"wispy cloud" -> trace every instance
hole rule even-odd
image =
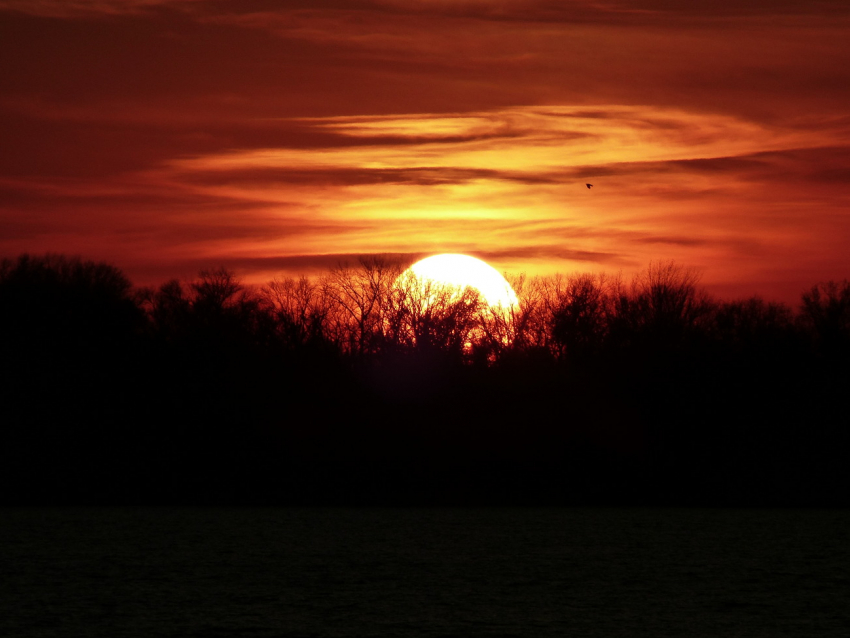
[[[223,0],[0,0],[0,135],[0,252],[59,250],[112,259],[144,283],[173,269],[229,263],[257,281],[273,273],[322,268],[343,257],[384,253],[409,256],[441,251],[469,252],[490,260],[500,270],[547,272],[592,269],[637,270],[653,259],[672,258],[702,269],[708,283],[774,280],[774,271],[790,282],[846,275],[850,170],[850,19],[846,2],[728,2],[507,0],[503,2],[430,0],[227,1]]]
[[[59,18],[73,18],[99,16],[111,16],[138,15],[148,9],[165,6],[183,6],[193,3],[200,3],[206,0],[0,0],[0,11],[8,11],[42,17]]]
[[[338,147],[253,149],[172,161],[161,173],[174,184],[202,195],[266,205],[269,216],[303,215],[337,225],[335,231],[321,234],[328,243],[366,252],[463,251],[487,256],[499,265],[553,270],[592,264],[626,267],[646,264],[663,248],[669,254],[715,256],[733,262],[752,254],[751,227],[740,218],[742,208],[764,199],[789,160],[803,162],[793,170],[799,176],[824,152],[834,159],[842,157],[843,147],[826,146],[836,131],[768,127],[730,117],[633,107],[602,107],[590,113],[581,108],[530,107],[468,114],[314,118],[307,124],[339,136]],[[762,231],[765,241],[783,245],[788,239],[779,228]],[[265,250],[287,250],[284,239],[266,244]],[[350,146],[349,139],[370,141]],[[492,131],[510,131],[510,135],[492,135]],[[585,187],[585,181],[595,182],[592,190]]]

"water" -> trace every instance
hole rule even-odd
[[[0,511],[0,634],[11,636],[248,636],[252,637],[511,636],[845,636],[850,622],[850,550],[846,542],[850,512],[803,510],[425,509],[22,509]]]

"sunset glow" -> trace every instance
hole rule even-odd
[[[700,530],[705,509],[733,511],[739,527],[764,528],[763,510],[834,511],[850,506],[846,396],[850,371],[850,1],[827,0],[0,0],[0,414],[0,505],[17,510],[66,511],[75,530],[91,511],[145,507],[147,524],[190,508],[203,510],[196,536],[205,542],[168,565],[185,566],[233,545],[232,523],[246,524],[245,545],[264,539],[242,512],[294,511],[277,546],[324,556],[318,578],[268,579],[269,614],[249,601],[242,625],[227,615],[183,608],[173,586],[163,589],[178,614],[159,631],[142,623],[163,605],[88,596],[48,627],[41,601],[67,599],[68,579],[26,574],[8,635],[83,635],[106,609],[127,620],[126,634],[372,635],[376,631],[449,635],[529,633],[558,635],[651,633],[638,609],[662,608],[663,633],[722,635],[729,626],[782,626],[788,635],[844,635],[846,601],[830,594],[846,565],[808,579],[819,605],[787,606],[801,564],[839,542],[803,533],[786,583],[767,568],[760,581],[721,590],[743,563],[736,532],[716,583],[680,605],[662,588],[652,601],[641,586],[616,589],[579,571],[578,587],[617,601],[634,592],[636,612],[610,614],[601,602],[549,604],[564,587],[564,552],[555,557],[549,581],[517,572],[538,547],[507,527],[488,538],[466,534],[460,511],[495,512],[545,512],[547,535],[583,539],[617,524],[616,511],[646,511],[632,522],[655,530],[656,512],[670,509]],[[300,519],[301,509],[351,514],[379,533],[369,545],[412,556],[420,566],[449,545],[387,544],[376,511],[408,512],[438,540],[467,536],[485,560],[470,563],[466,546],[445,555],[456,569],[417,574],[440,608],[428,609],[414,589],[396,591],[417,608],[396,614],[398,596],[372,596],[388,583],[386,570],[362,575],[363,552],[328,551],[328,534]],[[501,594],[446,622],[447,580],[460,573],[470,593],[466,570],[495,555],[520,597],[506,605]],[[79,564],[60,527],[22,520],[21,530],[55,548],[49,565]],[[330,616],[304,586],[342,583],[347,572],[370,613],[358,614],[343,587]],[[99,584],[103,565],[123,568],[127,525],[93,524],[121,535],[88,557]],[[685,572],[678,557],[640,550],[641,571],[671,584]],[[683,616],[682,632],[672,630],[663,606]],[[708,528],[711,565],[723,555]],[[728,606],[745,588],[755,599]],[[324,514],[328,530],[348,525]],[[218,599],[233,598],[226,577]],[[39,597],[39,580],[57,591]],[[571,511],[567,527],[552,513]],[[79,617],[80,632],[61,623]]]
[[[470,256],[459,254],[441,254],[426,258],[415,263],[399,277],[403,282],[412,275],[424,289],[429,291],[434,287],[447,287],[461,291],[467,287],[474,288],[481,296],[488,306],[498,309],[508,309],[519,303],[516,294],[505,278],[485,262]]]
[[[141,285],[194,275],[202,268],[228,266],[250,283],[263,283],[278,275],[318,275],[336,264],[362,255],[391,254],[408,261],[429,253],[474,253],[502,272],[536,274],[592,272],[632,275],[654,260],[673,260],[701,272],[704,286],[722,296],[760,295],[792,302],[812,282],[849,276],[850,126],[846,113],[850,83],[850,13],[845,2],[760,4],[745,10],[735,3],[677,7],[653,0],[618,3],[520,1],[472,3],[361,1],[326,7],[295,2],[242,4],[207,0],[97,0],[82,2],[0,0],[3,156],[0,160],[0,253],[59,252],[112,261]]]

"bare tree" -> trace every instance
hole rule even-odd
[[[279,335],[287,346],[299,345],[325,338],[326,326],[329,310],[320,285],[303,276],[298,279],[290,278],[276,279],[265,286],[262,291],[263,296],[273,308]]]
[[[146,306],[154,327],[160,334],[168,338],[173,338],[179,333],[183,332],[187,329],[192,303],[179,280],[173,279],[163,284],[155,291],[148,293],[146,301]]]
[[[658,345],[663,344],[672,345],[678,343],[697,328],[700,322],[708,316],[712,304],[707,295],[698,287],[699,273],[671,262],[652,262],[646,270],[636,276],[627,290],[623,285],[617,285],[612,297],[610,326],[616,331],[618,339],[649,341]]]
[[[384,341],[384,312],[387,306],[393,284],[401,272],[400,266],[384,257],[378,256],[359,259],[359,268],[353,268],[345,264],[339,265],[321,280],[321,290],[328,303],[327,325],[331,335],[346,351],[355,354],[366,354],[379,351]]]
[[[246,295],[246,289],[233,272],[222,267],[211,270],[201,270],[198,280],[190,283],[190,287],[194,292],[194,304],[214,307],[220,309],[244,299]]]
[[[551,340],[550,346],[555,356],[562,359],[586,354],[599,348],[607,333],[609,304],[612,286],[617,286],[618,280],[611,280],[602,274],[581,273],[567,277],[557,276],[550,280],[545,301],[547,326]]]
[[[472,346],[473,341],[479,337],[482,310],[486,305],[478,291],[471,287],[461,287],[442,284],[418,277],[409,271],[395,281],[390,299],[389,311],[386,315],[387,336],[392,338],[395,345],[412,347],[420,351],[438,350],[461,358]]]
[[[751,347],[789,337],[794,327],[793,316],[790,308],[783,303],[767,302],[759,297],[753,297],[749,299],[724,302],[717,304],[712,314],[710,327],[715,340],[741,347]]]
[[[270,304],[252,288],[242,284],[234,273],[224,268],[200,271],[198,279],[184,284],[175,279],[167,282],[154,291],[149,291],[145,296],[145,304],[154,330],[162,337],[168,339],[222,344],[226,342],[238,344],[270,345],[273,331]]]
[[[548,328],[545,323],[545,280],[541,278],[529,278],[524,274],[514,276],[506,275],[507,281],[516,294],[518,303],[507,306],[493,306],[485,305],[480,309],[481,337],[475,345],[488,361],[495,362],[509,352],[529,351],[544,347],[548,341]]]
[[[844,280],[840,282],[830,281],[819,283],[803,294],[800,321],[804,327],[812,331],[816,345],[824,352],[833,354],[846,353],[850,345],[850,282]]]

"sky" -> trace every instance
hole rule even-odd
[[[278,277],[318,274],[362,256],[386,254],[407,262],[438,252],[470,253],[508,274],[636,273],[656,261],[672,261],[698,272],[707,291],[724,298],[760,297],[793,303],[815,282],[850,278],[850,5],[844,0],[622,0],[304,0],[0,0],[0,257],[53,252],[112,262],[140,286],[196,276],[200,269],[225,266],[250,284]]]

